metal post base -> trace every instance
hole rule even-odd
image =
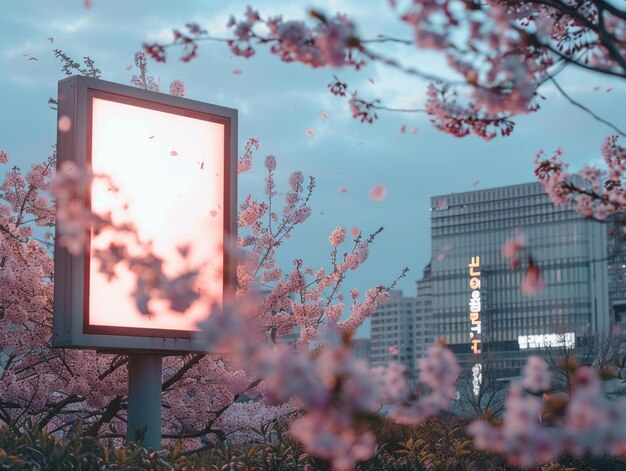
[[[127,438],[132,441],[141,440],[144,447],[156,450],[161,450],[161,409],[162,359],[160,355],[144,354],[129,354],[128,372],[129,390]]]

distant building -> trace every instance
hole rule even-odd
[[[364,338],[357,338],[352,341],[352,347],[354,356],[359,359],[365,360],[369,366],[371,363],[371,340]]]
[[[609,301],[612,313],[612,318],[616,324],[620,325],[622,333],[626,332],[626,242],[622,238],[622,232],[619,226],[615,226],[609,225],[608,260],[608,283]],[[612,219],[616,220],[619,219],[623,220],[625,216],[621,214]]]
[[[433,344],[437,339],[433,324],[432,294],[431,265],[430,262],[424,270],[422,279],[417,282],[417,297],[415,300],[415,312],[413,316],[414,352],[413,364],[416,365],[417,360],[425,356],[427,347]]]
[[[512,186],[431,197],[432,260],[431,267],[433,323],[436,335],[444,337],[461,362],[469,366],[484,352],[490,352],[502,368],[519,370],[528,355],[548,348],[567,344],[574,346],[584,335],[607,332],[612,322],[609,303],[607,268],[607,231],[605,225],[579,216],[573,210],[552,204],[539,182]],[[522,293],[520,288],[527,264],[528,253],[541,268],[546,287],[543,291],[531,296]],[[527,239],[530,252],[525,251],[519,270],[510,268],[500,250],[505,241],[520,234]],[[481,368],[474,366],[474,374],[479,376]]]
[[[388,301],[380,305],[371,318],[371,366],[385,365],[393,360],[397,361],[406,365],[409,372],[413,372],[415,352],[414,347],[413,321],[416,300],[412,297],[404,297],[402,290],[391,290]]]
[[[372,345],[371,362],[372,366],[384,365],[393,360],[403,363],[407,368],[407,372],[413,376],[417,373],[416,360],[425,355],[426,348],[436,340],[432,325],[432,293],[430,277],[430,263],[424,271],[423,279],[417,282],[417,297],[406,297],[401,290],[391,290],[390,299],[379,307],[372,317],[371,326],[371,339]]]

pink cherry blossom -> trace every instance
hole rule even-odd
[[[335,247],[342,243],[345,239],[346,233],[346,229],[342,227],[336,227],[333,231],[329,237],[329,240],[332,246]]]
[[[186,87],[183,81],[178,79],[173,81],[170,85],[170,94],[174,96],[183,97],[185,96],[186,92]]]
[[[525,389],[534,393],[538,393],[549,392],[551,385],[551,373],[547,364],[543,358],[532,354],[528,359],[523,371],[522,385]]]

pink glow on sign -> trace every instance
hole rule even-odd
[[[89,325],[196,331],[196,324],[207,317],[211,303],[222,301],[223,237],[224,215],[222,211],[214,213],[211,209],[223,204],[224,184],[222,179],[224,164],[224,126],[214,122],[93,98],[92,163],[94,174],[107,174],[121,190],[116,193],[107,190],[109,186],[103,179],[94,179],[91,195],[92,210],[97,214],[111,213],[115,224],[134,223],[141,241],[153,241],[152,252],[164,260],[164,273],[172,279],[190,270],[198,270],[199,274],[192,287],[201,294],[184,313],[173,311],[165,301],[153,298],[149,305],[152,316],[141,315],[133,295],[137,276],[125,264],[116,266],[117,277],[111,280],[99,272],[100,263],[94,255],[96,249],[103,249],[111,242],[124,243],[132,255],[140,248],[130,237],[107,230],[91,238],[91,260],[89,274]],[[198,171],[197,161],[203,161],[208,171]],[[145,136],[159,135],[159,139],[149,140]],[[172,149],[176,149],[177,157],[172,159]]]

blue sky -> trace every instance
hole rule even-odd
[[[224,44],[202,43],[199,58],[187,65],[177,60],[175,50],[166,64],[150,63],[151,73],[159,77],[164,91],[173,79],[182,79],[187,85],[187,97],[239,109],[240,150],[248,137],[259,137],[262,143],[254,171],[240,178],[239,198],[263,192],[262,156],[273,153],[278,159],[278,185],[286,184],[287,175],[296,168],[316,177],[318,186],[312,201],[313,216],[286,245],[280,258],[284,263],[298,256],[315,268],[330,264],[328,236],[335,226],[357,227],[367,233],[383,225],[386,229],[371,249],[370,260],[346,282],[346,288],[365,290],[378,284],[389,284],[406,265],[412,270],[399,286],[410,296],[430,256],[429,196],[533,181],[533,158],[540,148],[550,152],[561,146],[573,169],[599,161],[601,141],[611,130],[566,102],[549,83],[540,89],[546,99],[540,112],[519,118],[513,136],[486,142],[476,137],[457,139],[433,129],[425,115],[403,115],[383,112],[373,126],[352,120],[346,102],[329,94],[326,88],[335,73],[366,96],[382,98],[388,105],[423,105],[425,84],[373,63],[358,73],[340,69],[313,70],[299,64],[284,64],[262,48],[251,61],[232,56]],[[46,102],[56,94],[56,82],[65,77],[51,50],[60,48],[74,58],[93,57],[106,80],[128,84],[133,71],[125,70],[144,41],[169,40],[172,28],[182,28],[186,22],[197,22],[215,36],[226,37],[228,15],[241,16],[249,2],[197,0],[178,2],[132,0],[92,0],[92,9],[84,9],[82,0],[23,0],[4,3],[0,23],[0,146],[10,154],[11,162],[26,167],[47,157],[55,140],[56,116]],[[411,39],[411,31],[399,22],[385,0],[322,0],[308,3],[273,0],[253,3],[263,16],[280,14],[289,19],[305,18],[307,8],[316,7],[329,13],[344,12],[356,21],[362,38],[382,33]],[[620,127],[626,127],[623,111],[626,100],[626,87],[616,80],[572,69],[560,75],[560,82],[568,93]],[[406,62],[419,63],[422,69],[447,74],[442,57],[403,46],[393,46]],[[376,203],[368,200],[369,189],[378,183],[388,186],[386,200]],[[419,128],[417,134],[399,132],[400,125]],[[313,138],[305,134],[308,128],[315,130]],[[367,325],[359,335],[367,335]],[[325,110],[328,120],[319,116]]]

